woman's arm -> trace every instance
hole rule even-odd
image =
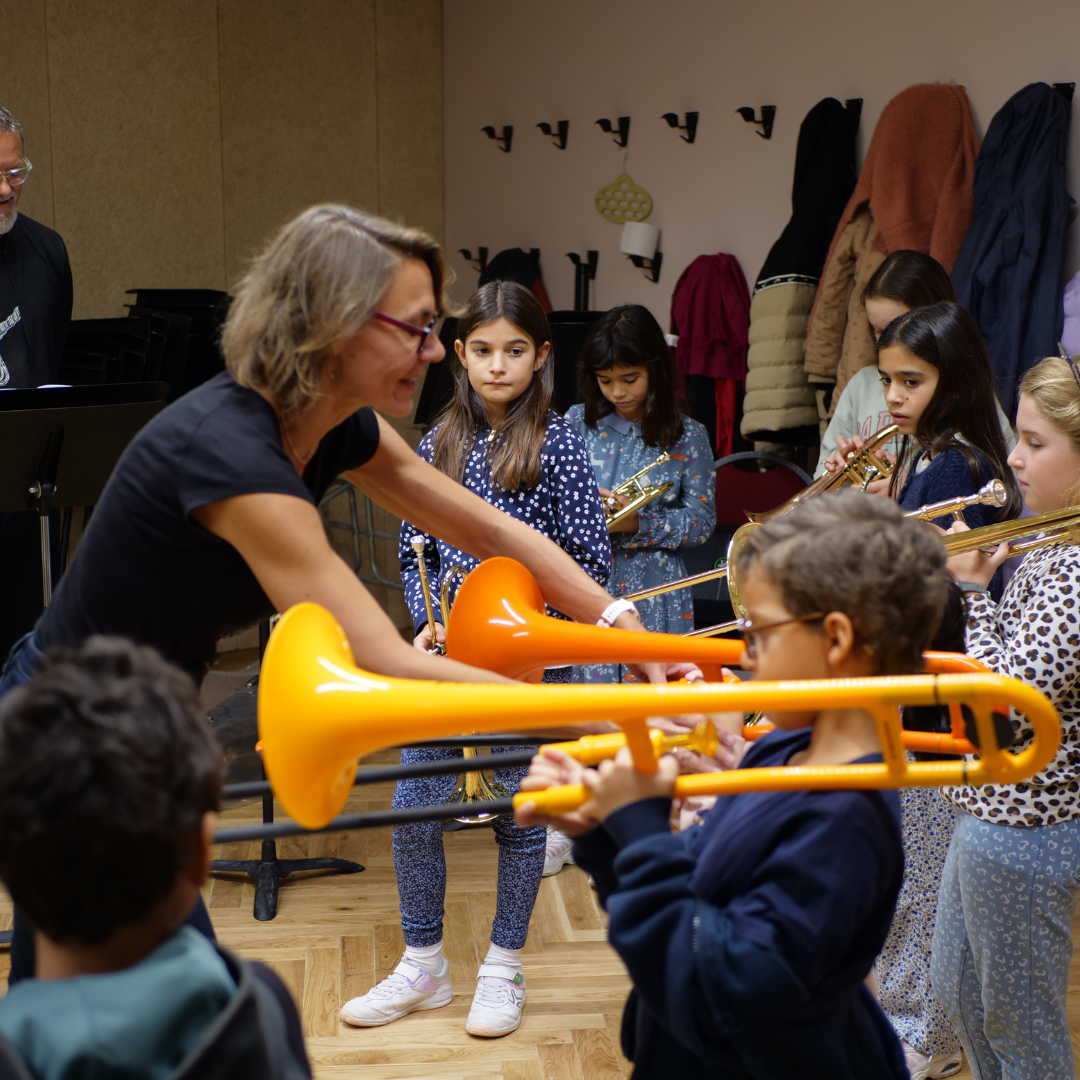
[[[341,558],[331,549],[321,517],[315,507],[304,499],[289,495],[258,493],[233,497],[195,509],[191,515],[204,528],[232,545],[239,552],[279,612],[303,601],[317,602],[332,612],[345,631],[358,666],[374,673],[403,678],[464,682],[513,682],[495,674],[422,652],[406,642],[380,606]]]
[[[714,530],[716,521],[715,498],[715,474],[712,469],[713,459],[707,433],[695,423],[671,450],[673,457],[682,457],[678,501],[670,506],[664,505],[662,498],[638,510],[638,532],[628,541],[633,547],[673,549],[682,546],[695,546],[706,542]]]
[[[527,525],[499,511],[416,456],[400,436],[380,417],[380,446],[369,463],[346,474],[348,479],[377,503],[420,529],[482,560],[499,555],[513,557],[525,565],[536,578],[547,603],[580,622],[595,623],[612,600],[605,590],[584,572],[567,553]],[[615,622],[622,629],[642,629],[640,622],[628,611]]]

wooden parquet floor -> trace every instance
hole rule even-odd
[[[208,884],[205,895],[219,939],[245,957],[265,961],[285,980],[300,1009],[309,1053],[317,1080],[393,1080],[416,1077],[443,1080],[618,1080],[632,1071],[618,1050],[618,1028],[629,984],[624,968],[606,942],[604,917],[584,874],[573,865],[543,881],[524,953],[528,1000],[521,1029],[503,1039],[478,1039],[463,1032],[479,964],[486,952],[495,903],[497,849],[490,829],[471,829],[445,835],[448,870],[444,945],[455,987],[451,1006],[412,1015],[383,1028],[355,1029],[338,1022],[340,1003],[364,992],[394,969],[403,948],[388,828],[360,832],[289,839],[279,842],[280,857],[336,855],[361,862],[367,869],[359,875],[303,874],[282,882],[278,917],[262,924],[252,918],[253,884],[221,875]],[[389,784],[354,789],[345,813],[388,807]],[[1069,1007],[1075,1047],[1080,1050],[1080,953],[1073,960]],[[255,801],[225,810],[223,826],[259,821],[262,807]],[[214,851],[215,857],[255,858],[258,845],[244,843]],[[10,926],[11,902],[0,889],[0,929]],[[0,989],[6,989],[8,952],[0,950]],[[389,765],[394,757],[389,752],[371,761]],[[955,1080],[972,1080],[966,1065]]]

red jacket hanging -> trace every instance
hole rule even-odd
[[[750,301],[749,288],[738,261],[732,254],[700,255],[686,268],[677,283],[672,297],[671,314],[672,332],[679,335],[675,362],[684,374],[706,376],[718,379],[745,379]]]

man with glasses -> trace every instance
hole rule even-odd
[[[66,247],[58,233],[18,212],[18,203],[32,167],[26,158],[22,128],[11,112],[0,106],[0,257],[0,388],[28,388],[56,382],[59,361],[72,310],[72,280]]]
[[[19,212],[18,203],[32,167],[25,156],[21,124],[4,108],[0,106],[0,390],[30,388],[58,381],[58,366],[72,311],[72,280],[66,247],[59,234]],[[36,512],[0,513],[0,655],[5,655],[15,640],[31,629],[42,610],[39,528]],[[59,550],[56,536],[54,550]]]

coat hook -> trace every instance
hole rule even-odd
[[[741,107],[736,110],[746,122],[760,125],[764,130],[757,132],[763,139],[771,139],[776,110],[776,106],[772,105],[761,106],[761,119],[756,118],[752,107]]]
[[[471,262],[478,271],[482,274],[486,267],[488,259],[488,247],[482,246],[477,248],[477,258],[473,257],[469,249],[459,249],[460,254],[464,257],[465,260]]]
[[[662,252],[657,251],[654,255],[651,260],[639,255],[631,254],[627,253],[627,256],[634,266],[645,271],[647,279],[654,283],[658,283],[663,257]]]
[[[699,115],[697,111],[684,113],[685,123],[680,126],[678,114],[673,112],[663,114],[661,118],[666,121],[671,128],[687,132],[679,137],[690,144],[694,143]]]
[[[555,140],[554,144],[557,149],[565,149],[567,142],[569,124],[569,120],[559,120],[555,132],[549,123],[543,122],[535,125],[541,130],[543,134],[552,138]]]
[[[1074,81],[1069,83],[1056,83],[1052,84],[1052,88],[1064,97],[1066,101],[1072,102],[1076,86]]]
[[[587,260],[583,261],[578,253],[567,253],[567,257],[571,260],[575,267],[574,310],[584,311],[589,309],[589,281],[595,279],[598,256],[598,251],[589,249],[586,253]]]
[[[513,125],[504,125],[501,136],[497,135],[494,127],[489,125],[481,129],[489,138],[495,140],[501,144],[499,148],[503,151],[509,153],[511,148],[513,129]]]
[[[861,117],[861,113],[863,105],[863,98],[854,98],[845,100],[845,109],[852,115],[857,123]]]
[[[631,119],[629,116],[618,117],[618,137],[614,139],[616,145],[624,149],[628,143],[628,136]],[[595,123],[600,126],[603,131],[610,134],[614,133],[615,129],[609,119],[604,118],[596,121]]]

